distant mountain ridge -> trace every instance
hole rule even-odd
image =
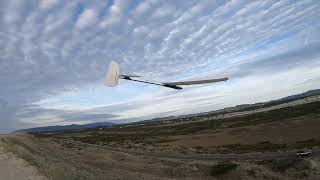
[[[159,122],[164,121],[162,122],[173,120],[182,119],[186,119],[199,116],[207,115],[212,114],[210,115],[226,114],[224,113],[238,112],[252,110],[273,106],[285,103],[292,101],[309,97],[313,96],[320,95],[320,89],[314,89],[316,90],[311,90],[304,93],[288,96],[280,99],[268,101],[266,102],[260,102],[252,104],[243,104],[232,107],[228,107],[221,109],[212,111],[193,114],[176,116],[171,116],[167,117],[157,118],[131,123],[134,124],[141,124],[146,123]]]
[[[215,111],[212,111],[208,113],[216,112],[214,113],[221,112],[230,112],[252,110],[260,108],[263,108],[277,105],[300,99],[301,99],[313,96],[320,95],[320,89],[314,89],[316,90],[311,90],[304,93],[288,96],[280,99],[268,101],[266,102],[260,102],[252,104],[246,104],[238,105],[234,107],[230,107]]]
[[[318,95],[320,95],[320,89],[314,89],[316,90],[311,90],[304,93],[298,94],[297,95],[293,95],[277,100],[274,101],[287,101],[299,99],[308,97]]]
[[[107,122],[101,122],[97,123],[93,123],[81,125],[74,124],[62,126],[56,125],[58,126],[52,126],[40,127],[25,129],[19,130],[12,133],[48,133],[65,131],[76,130],[90,129],[100,127],[112,126],[116,124],[108,122]]]

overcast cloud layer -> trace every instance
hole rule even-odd
[[[22,128],[60,124],[85,123],[106,121],[121,122],[135,121],[157,117],[193,113],[212,110],[244,103],[251,103],[270,100],[302,92],[320,87],[320,1],[316,0],[207,0],[187,1],[183,0],[171,1],[150,0],[142,1],[120,0],[109,1],[103,0],[27,0],[1,0],[0,8],[0,133]],[[107,66],[111,60],[116,60],[121,65],[121,71],[141,75],[150,80],[163,81],[185,80],[212,77],[229,76],[230,82],[190,87],[180,91],[121,81],[120,87],[112,88],[103,87],[103,80]]]

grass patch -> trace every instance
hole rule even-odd
[[[285,144],[274,144],[268,141],[264,141],[266,142],[262,142],[255,144],[236,144],[226,145],[222,146],[221,154],[226,152],[229,153],[229,151],[234,152],[240,153],[257,152],[274,151],[287,149],[287,145]],[[227,148],[227,152],[226,150]]]
[[[152,139],[152,143],[166,143],[170,142],[175,141],[175,139],[161,138],[153,140]]]
[[[311,138],[313,139],[309,139],[301,141],[291,144],[278,144],[272,143],[268,141],[261,142],[254,144],[232,144],[220,146],[217,146],[220,148],[217,148],[217,152],[225,154],[232,153],[237,153],[242,154],[240,153],[260,152],[268,152],[283,151],[291,149],[298,149],[311,148],[316,146],[320,146],[320,141],[319,139]],[[196,148],[201,150],[201,147]]]
[[[318,139],[313,138],[309,139],[301,141],[296,142],[296,148],[308,148],[316,146],[320,146],[320,140]]]
[[[230,162],[222,162],[224,163],[217,164],[213,166],[212,167],[210,173],[211,176],[219,176],[227,174],[232,171],[236,169],[238,166],[237,164]]]
[[[303,159],[277,159],[279,160],[273,159],[275,160],[264,160],[256,162],[256,164],[263,165],[269,167],[271,169],[276,172],[285,172],[287,169],[295,167],[299,164],[302,164]]]

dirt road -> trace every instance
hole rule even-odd
[[[5,151],[5,143],[2,142],[3,138],[5,138],[5,135],[0,135],[0,180],[42,180],[47,179],[37,173],[36,169],[23,160],[17,157],[13,154]]]

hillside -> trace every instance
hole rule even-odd
[[[22,133],[26,132],[35,133],[49,133],[61,131],[74,131],[86,129],[90,129],[100,127],[112,126],[115,124],[108,122],[101,122],[97,123],[93,123],[81,125],[74,124],[70,125],[62,126],[52,126],[40,127],[25,129],[19,130],[12,133]]]
[[[274,106],[291,102],[297,100],[309,97],[320,95],[320,89],[314,89],[316,90],[311,90],[304,93],[288,96],[280,99],[268,101],[269,102],[260,102],[252,104],[243,104],[232,107],[229,107],[217,110],[206,112],[193,114],[176,116],[171,116],[159,118],[155,118],[150,120],[146,120],[132,123],[129,124],[134,125],[153,123],[162,122],[177,121],[182,121],[180,122],[186,121],[193,120],[198,118],[210,116],[209,117],[222,115],[230,113],[241,112],[254,110],[271,107]]]

